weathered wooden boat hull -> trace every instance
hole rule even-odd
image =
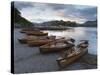
[[[58,47],[60,46],[51,47],[49,46],[55,43],[56,41],[56,43],[60,43],[64,44],[65,40],[63,39],[57,39],[55,40],[54,41],[42,46],[39,47],[41,48],[39,48],[41,53],[48,53],[52,52],[63,51],[69,48],[70,47],[71,47],[75,44],[67,44],[64,46]]]
[[[27,33],[25,34],[32,33],[40,33],[40,31],[38,30],[21,30],[20,33]]]
[[[27,35],[31,35],[40,36],[44,36],[48,35],[48,33],[38,32],[26,32]]]
[[[24,28],[19,31],[21,33],[33,32],[40,32],[40,30],[35,28]]]
[[[45,40],[40,41],[42,40],[38,41],[40,40],[35,41],[37,40],[33,41],[27,41],[28,46],[32,47],[35,46],[41,46],[53,41],[54,40],[49,40],[43,39]]]
[[[20,33],[25,33],[29,31],[32,31],[33,29],[28,28],[24,28],[20,30]]]
[[[24,30],[22,31],[21,29],[20,33],[25,33],[32,32],[34,31],[28,31]],[[36,32],[35,30],[34,32]]]
[[[58,65],[59,65],[60,68],[63,68],[68,65],[72,63],[76,60],[78,59],[85,54],[88,53],[88,49],[87,48],[85,49],[80,53],[77,55],[67,58],[63,59],[63,58],[56,60]]]
[[[47,43],[48,43],[56,38],[55,36],[37,36],[39,37],[35,36],[26,36],[26,37],[18,39],[19,42],[23,44],[27,44],[28,41],[29,46],[34,46],[32,45],[37,46],[43,45]],[[38,41],[39,39],[40,41]],[[41,40],[42,40],[43,41],[41,41]]]

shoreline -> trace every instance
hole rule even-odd
[[[48,72],[59,71],[63,71],[76,70],[93,69],[97,69],[97,64],[88,64],[87,61],[89,59],[90,61],[90,58],[94,58],[98,56],[90,54],[89,53],[89,57],[88,55],[85,56],[81,59],[80,59],[73,63],[67,66],[65,66],[67,67],[61,70],[59,70],[59,66],[57,64],[56,60],[60,55],[60,53],[56,53],[44,54],[44,55],[39,52],[39,48],[37,47],[28,47],[25,43],[25,45],[20,44],[17,39],[20,37],[24,36],[25,35],[21,33],[20,34],[19,29],[14,29],[14,56],[15,54],[14,59],[15,73],[29,73],[44,72]],[[87,60],[87,56],[89,58]],[[91,59],[94,60],[96,59]]]

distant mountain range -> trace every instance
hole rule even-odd
[[[59,20],[47,21],[47,22],[39,23],[38,25],[40,25],[40,26],[69,26],[69,27],[76,26],[76,22],[71,22],[71,21],[68,21],[66,22],[66,21],[61,20],[59,21]],[[34,23],[35,24],[35,23]],[[37,25],[37,24],[36,25]]]
[[[75,22],[67,21],[59,20],[61,21],[57,20],[51,21],[40,23],[33,23],[29,21],[23,17],[22,17],[20,12],[16,7],[15,9],[13,2],[11,5],[11,12],[12,12],[14,13],[10,15],[13,16],[14,22],[14,27],[20,28],[21,27],[25,27],[23,28],[28,27],[41,26],[45,26],[43,27],[50,26],[55,26],[62,27],[60,26],[73,27],[97,27],[97,20],[93,21],[88,21],[82,24],[79,24]]]
[[[37,24],[39,23],[34,23],[34,25],[39,26],[62,26],[75,27],[97,27],[97,20],[93,21],[88,21],[82,24],[79,24],[75,22],[67,21],[59,20],[61,21],[56,20],[54,21],[50,21],[41,23]]]
[[[79,25],[81,26],[88,27],[97,27],[97,20],[93,21],[88,21],[83,24]]]

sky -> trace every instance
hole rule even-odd
[[[74,21],[78,23],[83,23],[87,21],[92,21],[97,19],[97,7],[95,6],[79,5],[63,4],[59,4],[43,3],[29,2],[25,2],[19,1],[21,2],[14,2],[15,7],[21,12],[21,16],[25,17],[27,19],[32,22],[36,22],[39,23],[47,21],[58,20],[70,21]]]

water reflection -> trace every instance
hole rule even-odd
[[[77,27],[71,30],[59,31],[44,31],[49,33],[49,35],[56,35],[58,38],[60,36],[68,38],[71,37],[76,39],[76,43],[80,42],[78,41],[80,40],[84,40],[82,39],[87,40],[89,40],[89,51],[88,49],[89,53],[93,54],[97,54],[97,29],[96,28],[92,28],[88,27],[89,28],[83,27]]]

